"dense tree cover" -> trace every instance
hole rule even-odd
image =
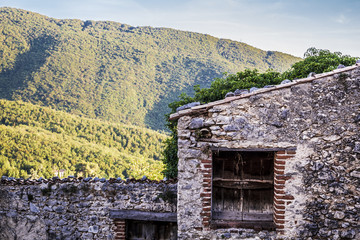
[[[181,92],[193,94],[192,86],[199,83],[201,87],[209,87],[214,77],[220,77],[223,72],[233,73],[246,69],[257,69],[264,71],[269,68],[283,71],[300,59],[283,53],[260,50],[243,43],[212,37],[208,35],[163,28],[133,27],[121,23],[55,19],[27,11],[9,8],[0,8],[0,98],[28,101],[34,104],[47,106],[79,115],[111,121],[150,127],[154,129],[163,129],[165,121],[163,115],[169,111],[167,105],[176,99]]]
[[[81,117],[58,111],[45,107],[41,107],[19,101],[0,100],[0,174],[12,177],[34,178],[43,177],[48,178],[54,176],[54,170],[66,169],[66,175],[108,177],[129,177],[140,178],[145,175],[152,179],[162,179],[163,162],[159,160],[162,147],[162,142],[167,138],[163,134],[144,128],[121,124],[117,124]]]
[[[274,85],[279,84],[282,80],[287,79],[303,78],[308,76],[310,72],[321,73],[331,71],[335,69],[341,64],[346,66],[353,65],[356,61],[357,58],[346,55],[342,55],[342,53],[338,52],[333,53],[328,50],[309,48],[304,55],[304,59],[301,61],[296,63],[288,70],[283,73],[277,72],[273,70],[269,70],[264,73],[261,73],[257,70],[246,70],[233,74],[227,74],[222,78],[216,78],[211,84],[210,88],[202,88],[198,85],[194,86],[195,95],[192,97],[184,93],[180,95],[180,99],[169,104],[171,111],[167,116],[167,120],[171,113],[175,112],[177,107],[184,105],[191,102],[197,102],[206,103],[218,100],[223,99],[226,93],[235,91],[237,89],[248,89],[252,87],[258,87],[260,88],[267,85]],[[165,141],[165,147],[163,153],[163,161],[166,166],[164,172],[165,175],[169,177],[177,177],[177,164],[178,160],[177,155],[177,122],[168,120],[167,125],[171,132],[171,137]]]

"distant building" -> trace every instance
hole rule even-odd
[[[59,169],[61,170],[56,170],[54,171],[54,175],[60,178],[64,178],[65,172],[65,170],[63,169]]]

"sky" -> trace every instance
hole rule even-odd
[[[263,50],[279,51],[302,57],[308,48],[313,47],[329,50],[333,52],[337,51],[360,58],[360,0],[0,0],[0,6],[14,7],[39,13],[51,17],[61,19],[68,18],[86,20],[110,20],[134,26],[164,27],[207,34],[220,38],[243,42]]]

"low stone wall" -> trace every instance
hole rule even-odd
[[[32,239],[115,239],[115,225],[109,215],[110,210],[136,210],[148,212],[176,212],[176,196],[177,186],[175,182],[169,181],[163,181],[159,182],[146,180],[140,181],[131,180],[125,181],[112,179],[108,180],[95,178],[77,179],[73,178],[31,181],[26,181],[19,179],[2,178],[0,188],[0,239]]]

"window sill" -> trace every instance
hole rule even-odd
[[[260,231],[261,230],[276,230],[276,226],[273,221],[246,221],[226,220],[212,220],[210,224],[210,228],[213,229],[235,228],[245,228],[252,229]]]

